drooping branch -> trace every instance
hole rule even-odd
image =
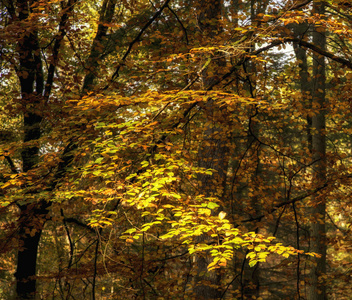
[[[348,60],[341,57],[337,56],[330,52],[326,50],[322,49],[311,43],[302,40],[297,38],[285,38],[278,40],[274,41],[268,45],[257,50],[253,52],[253,55],[257,55],[261,53],[283,44],[291,42],[296,43],[315,52],[341,64],[351,69],[352,69],[352,62]]]

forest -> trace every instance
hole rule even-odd
[[[352,0],[0,0],[0,300],[73,299],[200,299],[278,299],[335,300],[351,299],[352,287],[352,96]]]

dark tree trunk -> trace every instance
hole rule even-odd
[[[293,43],[296,58],[299,63],[299,68],[300,86],[303,99],[304,105],[306,109],[312,109],[312,89],[310,81],[311,80],[308,69],[308,63],[306,49],[302,48],[298,43]],[[293,30],[295,38],[302,40],[308,35],[308,24],[305,22],[293,25]],[[312,152],[312,135],[311,131],[312,123],[312,117],[308,115],[306,116],[307,122],[307,137],[308,147],[311,154]]]
[[[42,216],[46,214],[46,209],[40,205],[38,209],[37,204],[24,204],[19,206],[20,210],[19,229],[19,250],[17,260],[17,266],[16,277],[17,283],[16,290],[18,299],[35,299],[36,287],[36,278],[35,280],[36,270],[37,252],[44,221]],[[41,117],[32,113],[28,113],[24,118],[24,142],[29,142],[40,138],[40,129],[39,125],[41,121]],[[27,172],[33,168],[38,161],[38,155],[39,149],[35,146],[30,146],[22,151],[23,172]],[[23,202],[27,202],[25,198]]]
[[[314,163],[313,168],[313,183],[322,184],[326,182],[326,163],[325,108],[326,79],[325,70],[325,57],[315,53],[313,57],[313,106],[317,108],[317,112],[312,118],[312,128],[313,132],[312,139],[312,158]],[[323,278],[326,272],[326,253],[327,249],[326,240],[326,230],[325,226],[326,204],[324,195],[312,196],[311,202],[310,215],[315,217],[311,222],[310,231],[310,251],[317,253],[322,257],[313,259],[308,276],[308,287],[307,300],[326,300],[326,290],[325,283]],[[313,33],[313,41],[314,45],[324,50],[326,49],[326,35],[320,24],[316,24]],[[322,15],[325,13],[325,5],[323,1],[316,0],[313,4],[313,12]]]
[[[24,137],[23,142],[30,142],[39,139],[41,135],[40,128],[40,124],[42,117],[35,113],[26,110],[29,104],[34,105],[38,104],[41,98],[41,93],[43,88],[42,79],[42,74],[38,66],[37,39],[35,32],[27,32],[19,41],[18,46],[18,50],[20,65],[18,71],[18,76],[20,80],[21,90],[21,105],[25,108],[23,122]],[[37,228],[33,225],[35,221],[34,217],[37,210],[33,210],[30,215],[28,213],[33,207],[28,204],[19,205],[20,210],[19,229],[19,250],[17,260],[17,268],[15,276],[17,281],[16,290],[18,299],[35,299],[36,283],[35,277],[36,273],[36,261],[38,248],[41,232],[41,227]],[[22,158],[22,171],[27,172],[33,168],[37,163],[39,150],[38,146],[33,144],[23,149],[21,154]],[[28,1],[21,0],[17,2],[19,22],[28,20],[30,7]],[[37,91],[34,91],[35,82]],[[23,203],[26,203],[26,199],[23,199]]]
[[[19,236],[20,244],[20,248],[18,253],[16,277],[17,281],[16,291],[18,299],[35,299],[36,289],[36,277],[35,279],[36,272],[37,256],[40,238],[45,221],[45,217],[47,214],[47,210],[48,204],[42,203],[41,204],[29,205],[28,204],[21,207]]]
[[[298,62],[299,70],[300,88],[305,109],[312,110],[312,88],[311,83],[312,79],[308,70],[308,65],[307,50],[301,47],[298,43],[293,43],[296,58]],[[308,37],[308,22],[304,22],[299,24],[293,24],[293,32],[295,37],[302,40]],[[296,287],[297,299],[301,299],[301,293],[300,284],[302,275],[301,272],[301,256],[299,253],[297,256],[296,281]],[[307,122],[306,139],[309,152],[310,156],[312,155],[312,117],[307,114],[306,118]],[[296,248],[301,251],[301,237],[300,239],[301,231],[297,228],[297,241]],[[309,208],[307,208],[307,213],[310,214]]]
[[[17,16],[15,11],[9,11],[14,21],[20,22],[21,26],[25,32],[20,32],[18,42],[17,51],[19,58],[19,66],[17,66],[17,75],[20,81],[21,93],[21,104],[23,108],[23,142],[26,143],[21,153],[22,161],[22,170],[24,175],[32,170],[39,163],[39,148],[38,141],[41,136],[41,127],[42,117],[40,113],[45,105],[43,105],[49,98],[53,81],[53,76],[56,66],[59,50],[66,31],[66,26],[69,14],[73,11],[75,0],[70,0],[67,5],[67,8],[61,18],[59,29],[59,33],[55,41],[52,55],[54,62],[50,65],[46,85],[44,85],[44,80],[42,68],[42,60],[35,26],[27,26],[30,19],[32,1],[22,0],[16,1]],[[18,206],[20,211],[18,235],[19,233],[19,249],[17,257],[17,267],[15,275],[16,279],[16,289],[17,299],[35,299],[36,295],[36,270],[38,249],[41,235],[48,213],[49,201],[43,200],[31,202],[27,200],[32,197],[39,191],[31,191],[27,194],[23,194],[24,198]],[[55,187],[57,180],[63,176],[62,173],[63,167],[60,162],[57,173],[54,177],[54,182],[46,189],[50,191]],[[63,162],[72,161],[67,158]],[[73,148],[69,146],[69,151]]]

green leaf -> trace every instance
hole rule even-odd
[[[104,159],[103,157],[100,157],[96,159],[94,163],[96,164],[100,164]]]
[[[250,262],[249,260],[249,265],[250,267],[254,267],[257,263],[259,261],[255,260],[251,260]]]
[[[207,205],[208,208],[210,209],[214,209],[218,207],[219,207],[219,205],[213,202],[209,202]]]

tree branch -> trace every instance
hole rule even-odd
[[[72,223],[77,225],[88,230],[93,233],[96,233],[96,231],[91,227],[84,223],[80,221],[75,218],[69,217],[70,218],[65,218],[64,221],[68,223]]]
[[[310,43],[297,38],[283,38],[272,42],[268,45],[251,52],[251,56],[255,56],[260,54],[273,48],[286,43],[292,42],[304,47],[308,48],[315,52],[331,59],[332,60],[337,62],[351,69],[352,69],[352,62],[348,60],[341,57],[335,55],[328,51],[322,49]],[[209,86],[206,90],[212,90],[215,86],[219,84],[226,79],[234,72],[245,62],[251,59],[251,57],[246,57],[241,60],[226,73],[215,82]]]
[[[100,45],[102,45],[108,31],[108,26],[106,26],[107,23],[111,23],[115,9],[116,4],[117,0],[105,0],[102,5],[100,13],[99,23],[97,31],[92,44],[90,54],[86,62],[86,66],[84,67],[88,72],[84,78],[82,90],[83,94],[85,94],[92,89],[93,82],[97,75],[97,71],[93,71],[98,69],[99,63],[99,59],[101,56]]]
[[[111,78],[110,82],[104,89],[105,91],[109,86],[112,81],[119,76],[119,71],[122,66],[123,66],[125,61],[132,50],[133,46],[138,42],[144,33],[155,20],[159,17],[162,12],[168,5],[171,0],[166,0],[165,2],[160,8],[153,16],[144,26],[139,33],[135,38],[129,45],[128,48],[125,53]]]
[[[304,194],[296,197],[288,201],[284,201],[281,203],[272,208],[268,213],[260,215],[256,217],[251,218],[244,220],[241,221],[241,223],[245,223],[255,221],[259,221],[266,216],[271,214],[280,208],[303,200],[310,196],[311,196],[321,191],[329,186],[329,185],[328,181],[322,185],[316,188],[315,189]],[[352,174],[347,176],[343,178],[352,178]]]
[[[57,185],[60,180],[64,177],[67,170],[68,166],[70,166],[74,158],[74,156],[73,152],[77,147],[76,143],[75,143],[71,140],[65,148],[62,154],[61,160],[59,164],[55,174],[53,180],[47,189],[47,191],[53,191]]]
[[[293,10],[299,9],[307,5],[313,1],[311,0],[305,0],[307,1],[303,1],[302,3],[299,3],[289,9],[290,11]]]
[[[187,31],[183,24],[175,12],[171,9],[169,5],[167,5],[167,7],[175,17],[179,23],[185,35],[185,38],[188,46],[189,43],[189,39],[188,38]]]
[[[352,62],[348,60],[341,57],[335,55],[328,51],[322,49],[308,42],[300,40],[301,39],[291,38],[285,38],[283,43],[286,42],[294,42],[302,46],[310,49],[315,52],[331,59],[351,69],[352,69]]]
[[[11,158],[12,157],[7,156],[9,155],[4,155],[5,158],[9,164],[12,172],[15,174],[19,173],[18,172]]]
[[[51,91],[53,84],[54,78],[54,74],[56,69],[56,65],[58,60],[59,52],[63,39],[66,34],[66,30],[67,30],[66,26],[68,21],[69,15],[73,10],[74,6],[74,4],[78,1],[76,0],[69,0],[69,1],[61,18],[59,26],[59,30],[54,43],[53,52],[52,57],[53,55],[53,60],[49,67],[46,85],[45,86],[44,97],[47,101],[51,93]]]

